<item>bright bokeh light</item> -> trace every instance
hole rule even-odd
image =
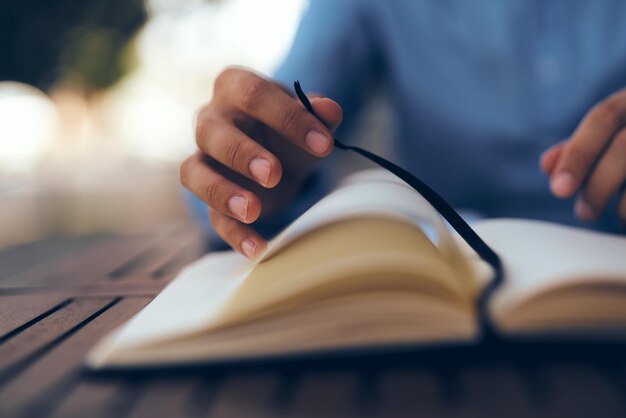
[[[201,1],[147,0],[150,19],[137,35],[132,45],[137,63],[133,70],[109,90],[86,101],[84,111],[67,115],[58,108],[61,104],[34,88],[23,84],[8,82],[0,83],[0,173],[30,172],[43,160],[65,161],[71,164],[78,154],[77,145],[87,150],[102,148],[98,143],[105,142],[108,150],[122,158],[130,157],[148,162],[178,162],[193,149],[193,120],[197,109],[211,98],[214,79],[225,66],[243,64],[269,76],[286,54],[295,33],[300,16],[306,4],[306,0],[247,0]],[[94,123],[95,129],[86,138],[64,138],[70,133],[76,137],[75,127]],[[73,127],[68,131],[66,123]]]
[[[57,138],[59,126],[59,118],[57,110],[54,104],[43,92],[29,85],[13,82],[0,82],[0,167],[2,171],[11,172],[26,172],[34,168]]]
[[[193,116],[200,105],[210,99],[214,79],[224,67],[235,64],[249,66],[263,73],[270,74],[283,58],[292,40],[305,3],[301,0],[235,0],[211,2],[192,2],[182,5],[160,0],[151,6],[153,15],[136,39],[136,53],[138,60],[138,68],[107,93],[102,99],[98,107],[109,137],[118,142],[129,154],[141,159],[167,161],[180,161],[193,147]]]
[[[159,228],[185,219],[186,213],[177,188],[179,162],[194,149],[193,127],[196,110],[211,98],[214,79],[225,66],[243,64],[269,76],[284,57],[294,36],[306,0],[145,0],[150,17],[128,46],[133,58],[129,71],[111,87],[103,91],[91,91],[78,84],[61,83],[49,88],[49,96],[30,86],[8,82],[0,83],[0,247],[59,234],[87,234],[99,231],[120,231],[124,233]]]

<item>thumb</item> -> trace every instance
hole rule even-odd
[[[316,113],[331,131],[335,131],[342,122],[343,115],[341,106],[331,99],[323,97],[314,97],[309,99]]]

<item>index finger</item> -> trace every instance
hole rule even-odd
[[[234,107],[264,124],[283,137],[312,154],[321,157],[329,154],[332,148],[332,136],[326,126],[313,115],[308,112],[297,100],[289,95],[277,84],[247,71],[234,71],[228,75],[234,78],[224,87],[227,91],[227,98]]]

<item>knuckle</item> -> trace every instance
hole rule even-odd
[[[205,122],[198,122],[196,125],[195,134],[196,144],[199,145],[202,143],[207,134],[207,126]]]
[[[191,165],[193,160],[193,156],[187,158],[182,161],[179,167],[179,177],[182,185],[186,187],[188,186],[188,182],[190,169],[190,165]]]
[[[595,106],[592,111],[590,116],[591,116],[593,122],[603,126],[616,126],[619,122],[620,116],[620,112],[618,106],[612,100],[607,100]]]
[[[228,67],[223,70],[220,73],[215,79],[214,84],[214,91],[220,91],[224,86],[228,85],[233,78],[239,70],[232,67]]]
[[[243,140],[231,140],[226,149],[226,161],[231,168],[235,168],[239,166],[242,160],[243,156]]]
[[[196,128],[196,143],[201,150],[208,154],[211,154],[211,146],[216,140],[219,136],[220,124],[214,121],[208,119],[199,124]]]
[[[197,144],[201,139],[205,134],[206,128],[209,122],[207,116],[209,109],[209,104],[203,106],[198,109],[197,114],[195,125],[195,137]]]
[[[570,169],[576,172],[584,170],[593,160],[593,156],[591,155],[590,151],[585,148],[575,144],[567,146],[564,150],[564,154],[565,160],[569,162]]]
[[[201,196],[199,196],[203,201],[212,207],[216,208],[219,197],[219,186],[217,182],[213,181],[205,185],[201,190]]]
[[[230,136],[231,126],[225,121],[218,118],[208,118],[203,121],[202,126],[197,126],[196,130],[197,136],[196,143],[198,147],[202,152],[211,157],[216,158],[224,152],[225,149],[228,154],[231,145],[228,140]]]
[[[292,130],[302,112],[298,107],[293,106],[285,112],[281,121],[281,130],[284,132],[288,132]]]
[[[260,78],[256,77],[252,77],[245,87],[243,92],[242,101],[243,108],[248,111],[257,109],[262,103],[267,92],[268,85],[266,81]]]

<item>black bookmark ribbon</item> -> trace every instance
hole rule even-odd
[[[494,277],[485,288],[478,299],[478,307],[482,320],[487,332],[493,331],[487,311],[487,303],[495,290],[503,280],[503,272],[501,260],[497,253],[482,240],[474,230],[470,227],[450,204],[429,186],[406,170],[384,158],[359,147],[344,144],[333,137],[335,147],[340,149],[353,151],[391,172],[408,184],[425,198],[480,257],[492,267],[495,273]],[[299,81],[294,81],[295,91],[299,99],[308,111],[319,119],[312,106],[302,89]]]

